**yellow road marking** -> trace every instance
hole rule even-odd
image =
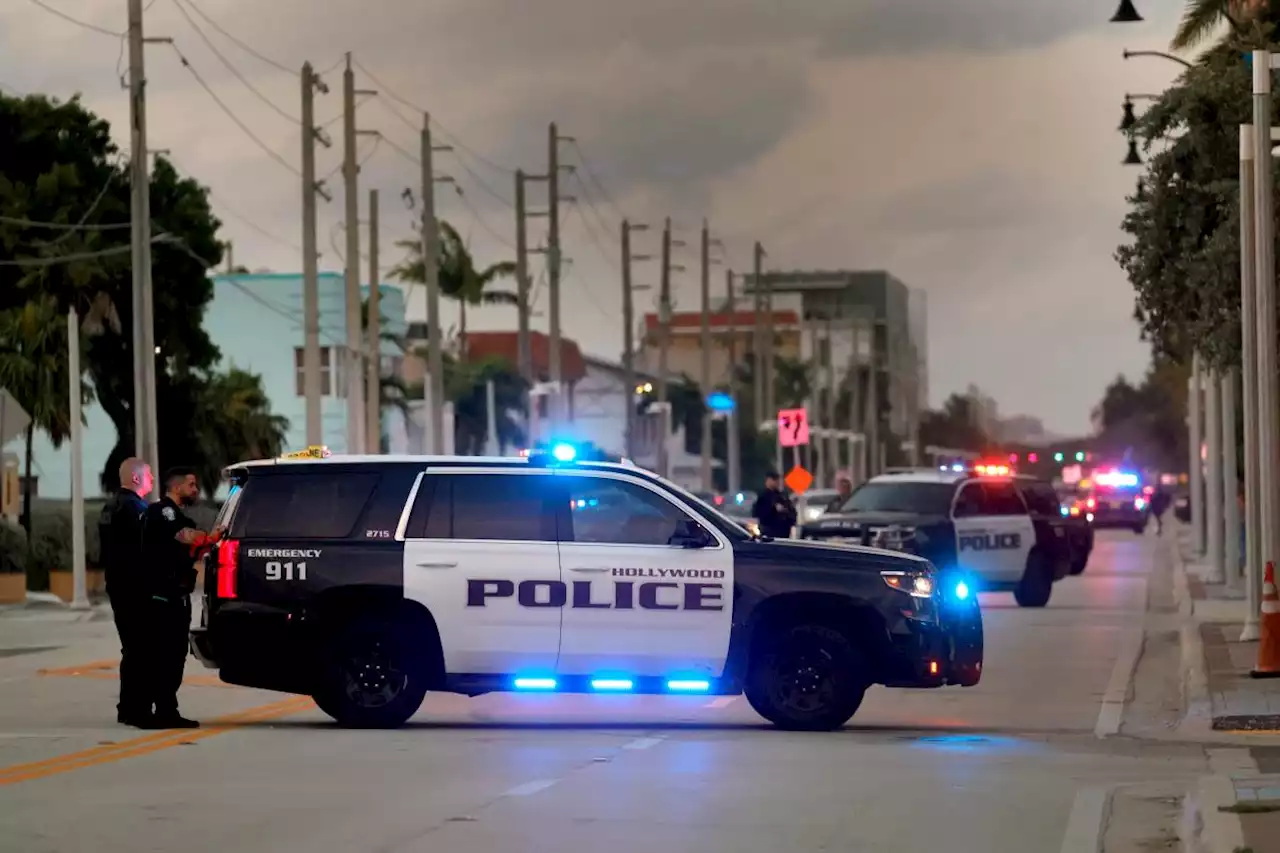
[[[232,730],[238,725],[282,717],[305,710],[313,706],[311,697],[295,696],[282,701],[252,708],[215,719],[204,728],[192,730],[168,730],[134,738],[119,743],[102,745],[50,759],[16,765],[0,769],[0,786],[24,782],[152,753],[175,746],[209,738]]]
[[[37,670],[37,674],[43,676],[84,676],[108,670],[118,669],[119,662],[117,658],[60,668],[44,668]]]
[[[48,677],[73,677],[100,680],[117,680],[119,676],[118,661],[111,660],[95,662],[62,668],[37,670],[38,675]],[[228,684],[216,676],[200,675],[186,675],[182,682],[184,686],[218,687],[236,689],[237,685]]]

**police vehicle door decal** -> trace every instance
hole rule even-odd
[[[420,489],[405,529],[404,570],[404,597],[421,602],[431,612],[439,631],[448,674],[553,673],[558,655],[563,594],[551,494],[552,478],[545,472],[453,469],[447,474],[426,474],[430,488]]]
[[[565,470],[556,473],[566,486],[568,507],[561,526],[560,558],[566,592],[558,672],[563,675],[623,674],[643,677],[720,676],[725,666],[732,618],[733,584],[733,552],[728,542],[690,507],[646,482],[622,474]],[[702,547],[693,547],[688,534],[707,537]]]
[[[953,511],[957,542],[957,555],[960,568],[986,581],[1001,584],[1010,584],[1020,581],[1025,571],[1028,555],[1035,544],[1034,528],[1023,502],[1010,482],[969,482],[960,491],[956,498]]]

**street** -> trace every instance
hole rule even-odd
[[[1059,583],[1044,610],[1018,609],[1008,594],[983,595],[988,661],[979,687],[910,692],[875,688],[848,728],[833,734],[790,734],[767,728],[742,698],[707,698],[431,695],[415,722],[400,731],[347,731],[336,728],[307,700],[219,685],[213,675],[189,659],[182,709],[206,723],[198,732],[143,733],[115,725],[114,630],[108,616],[57,621],[28,614],[0,617],[0,849],[32,853],[78,851],[386,851],[701,851],[1034,851],[1147,850],[1177,831],[1180,797],[1208,765],[1208,749],[1169,738],[1179,702],[1176,654],[1151,638],[1131,689],[1150,599],[1149,630],[1168,617],[1169,581],[1153,529],[1141,538],[1127,532],[1101,532],[1087,572]]]

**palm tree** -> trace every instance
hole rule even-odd
[[[411,389],[401,376],[393,374],[383,374],[380,369],[377,390],[380,411],[390,408],[398,409],[407,419],[409,412],[409,399],[422,399],[421,389]],[[380,341],[392,343],[403,352],[405,346],[404,340],[394,334],[385,330],[385,325],[380,325]],[[369,317],[369,302],[366,298],[361,305],[361,329],[367,333]],[[389,439],[385,431],[379,438],[379,447],[381,452],[387,452]]]
[[[487,383],[493,381],[495,389],[496,425],[500,450],[522,446],[527,438],[522,426],[524,406],[528,385],[506,360],[490,357],[477,362],[465,362],[446,354],[443,359],[445,396],[454,406],[456,452],[461,455],[473,455],[484,451],[488,430]],[[421,389],[408,389],[408,397],[421,399]],[[415,352],[419,357],[426,358],[426,352]]]
[[[28,486],[24,493],[22,523],[30,543],[33,451],[33,441],[36,428],[46,433],[55,447],[59,447],[70,435],[70,402],[67,391],[69,384],[69,341],[67,323],[52,295],[38,294],[23,304],[0,314],[0,388],[5,388],[30,417],[25,437],[25,475]],[[82,399],[86,402],[92,397],[82,381],[81,386]]]
[[[195,421],[200,425],[199,441],[203,450],[199,480],[212,495],[221,480],[221,472],[227,466],[244,460],[277,457],[282,451],[289,423],[285,417],[273,413],[260,376],[234,367],[224,373],[210,377],[201,395],[200,405],[204,415]]]
[[[461,311],[459,335],[465,353],[468,305],[518,304],[517,295],[509,291],[490,289],[491,285],[501,279],[515,276],[516,264],[511,261],[500,261],[479,270],[466,242],[452,225],[441,218],[439,222],[440,234],[439,279],[440,294],[459,302]],[[425,269],[422,257],[421,242],[417,240],[401,240],[395,244],[406,251],[406,258],[389,273],[391,277],[409,283],[425,284]]]
[[[1198,46],[1208,39],[1223,22],[1227,23],[1234,34],[1241,34],[1245,28],[1256,22],[1276,23],[1280,16],[1280,4],[1269,0],[1188,0],[1180,23],[1171,45],[1172,49],[1180,51]]]

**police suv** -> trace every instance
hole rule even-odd
[[[988,476],[961,469],[899,471],[875,477],[858,488],[840,510],[801,526],[802,540],[870,544],[880,543],[925,557],[934,565],[971,579],[974,588],[1013,592],[1019,606],[1042,607],[1048,603],[1054,583],[1070,572],[1071,552],[1065,523],[1055,502],[1043,508],[1024,493],[1032,479],[1008,476],[1006,466],[1004,475]]]
[[[856,712],[869,685],[922,688],[978,684],[983,662],[982,620],[976,599],[923,558],[884,550],[760,538],[694,495],[651,473],[628,465],[570,460],[570,453],[525,458],[379,457],[288,458],[242,463],[227,470],[233,487],[217,522],[228,531],[207,561],[204,606],[190,642],[196,657],[228,683],[309,695],[342,725],[396,727],[413,715],[429,690],[474,695],[501,691],[745,695],[755,710],[780,727],[807,730],[837,729]]]

